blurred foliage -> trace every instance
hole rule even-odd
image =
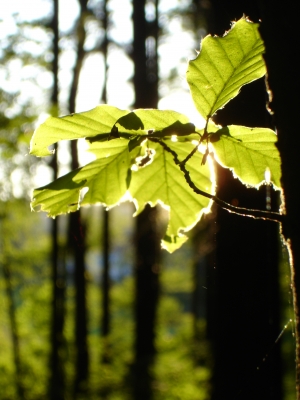
[[[48,261],[49,240],[45,229],[49,221],[38,214],[30,214],[27,204],[20,200],[15,200],[1,206],[2,257],[1,265],[5,256],[10,262],[18,328],[22,369],[22,378],[27,400],[46,399],[48,375],[49,340],[51,289],[49,259]],[[162,269],[162,295],[159,308],[157,328],[157,340],[158,358],[153,370],[154,378],[153,388],[155,400],[166,399],[200,400],[205,398],[208,386],[209,372],[208,367],[195,365],[193,342],[193,316],[185,310],[191,306],[183,303],[177,292],[186,293],[185,299],[191,299],[191,264],[183,267],[182,261],[191,250],[184,245],[177,260],[173,260],[172,269],[166,264]],[[101,304],[101,296],[99,280],[90,273],[87,274],[88,289],[87,296],[89,315],[89,333],[88,340],[91,357],[90,363],[91,372],[87,390],[84,399],[93,399],[106,398],[112,400],[130,400],[130,384],[129,373],[133,359],[134,322],[133,317],[134,281],[130,270],[125,277],[116,273],[117,280],[113,281],[111,294],[112,308],[112,333],[108,339],[111,359],[111,364],[101,363],[101,353],[103,346],[103,340],[100,336]],[[8,316],[8,307],[3,276],[1,273],[0,284],[0,337],[1,341],[0,360],[0,399],[12,400],[17,398],[14,386],[15,375],[11,339],[11,331]],[[74,289],[71,275],[68,274],[64,354],[67,382],[66,399],[72,399],[71,392],[74,373],[75,345],[74,340]],[[117,233],[117,252],[128,244],[128,234],[125,223]],[[92,211],[101,215],[99,207]],[[124,264],[131,262],[124,257]],[[112,217],[120,219],[120,214]],[[171,282],[175,282],[173,289]]]
[[[0,367],[1,373],[0,377],[1,395],[3,399],[16,399],[14,382],[15,376],[15,368],[13,358],[11,323],[9,319],[8,300],[6,293],[3,268],[9,268],[11,273],[10,279],[13,290],[13,301],[16,312],[16,318],[20,347],[22,379],[25,390],[35,393],[33,399],[45,394],[45,386],[47,379],[47,372],[45,368],[49,350],[48,335],[50,311],[50,289],[48,255],[49,251],[49,240],[45,228],[47,223],[45,218],[37,218],[30,213],[27,201],[21,200],[12,200],[0,203],[0,245],[1,249],[0,262],[0,300],[1,304],[0,319],[0,334],[2,346],[0,352]]]

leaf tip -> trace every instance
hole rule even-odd
[[[180,248],[188,239],[189,238],[185,235],[181,235],[183,234],[179,235],[165,235],[161,242],[161,247],[166,250],[170,253],[172,253],[176,250]]]

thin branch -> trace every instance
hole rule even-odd
[[[180,163],[184,165],[189,161],[196,152],[198,150],[200,143],[201,145],[202,140],[202,136],[198,133],[200,137],[199,140],[198,144],[197,144],[191,152],[192,153],[189,153],[187,157],[182,161]]]
[[[176,152],[168,147],[167,144],[159,139],[153,138],[149,139],[150,141],[158,143],[168,152],[172,154],[175,164],[179,166],[180,170],[183,172],[185,179],[187,183],[194,192],[210,199],[227,211],[232,212],[236,214],[254,218],[259,219],[269,220],[281,223],[285,221],[285,215],[275,212],[239,207],[234,206],[220,199],[216,196],[212,194],[206,192],[198,188],[191,179],[189,171],[185,167],[186,162],[179,162],[178,156]],[[195,148],[192,153],[194,154]]]

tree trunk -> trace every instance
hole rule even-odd
[[[297,3],[289,0],[282,5],[266,0],[261,1],[262,13],[261,33],[266,46],[265,57],[267,68],[267,78],[270,91],[270,102],[269,106],[274,114],[274,120],[278,136],[278,147],[282,162],[282,174],[283,202],[286,219],[282,226],[282,232],[289,249],[294,310],[295,314],[296,349],[296,384],[297,400],[300,399],[300,271],[300,233],[299,226],[300,222],[298,190],[299,170],[299,159],[300,137],[295,130],[296,122],[293,118],[297,117],[299,110],[299,99],[300,83],[298,63],[296,57],[296,53],[299,46],[298,18]]]
[[[24,386],[22,376],[22,371],[20,353],[19,337],[18,332],[16,317],[16,309],[13,297],[13,290],[11,280],[11,271],[9,263],[5,260],[3,267],[4,276],[6,288],[7,298],[9,306],[9,318],[11,327],[11,331],[13,348],[13,352],[15,368],[15,378],[16,391],[18,395],[18,400],[23,400],[26,398],[25,395]]]
[[[65,296],[65,265],[59,265],[58,225],[58,218],[51,220],[51,226],[52,248],[51,254],[52,270],[52,282],[53,286],[52,293],[52,311],[51,334],[50,374],[49,387],[49,396],[51,400],[63,400],[65,383],[63,350],[64,342],[63,334],[65,307],[64,308]],[[53,61],[52,65],[53,77],[54,82],[51,101],[54,115],[58,115],[58,92],[59,94],[58,80],[59,36],[58,9],[59,9],[58,0],[54,0],[53,3],[54,8],[52,24],[53,34]],[[58,175],[57,154],[57,145],[55,145],[55,152],[52,158],[51,164],[53,171],[53,179],[57,179]]]
[[[133,399],[138,400],[150,400],[152,396],[151,383],[151,367],[154,361],[155,351],[155,321],[159,288],[159,272],[160,242],[157,225],[158,209],[147,206],[143,212],[137,216],[136,235],[136,259],[135,270],[136,288],[135,311],[136,324],[135,341],[135,359],[133,371]],[[145,19],[145,0],[133,0],[133,22],[134,30],[133,53],[134,68],[135,108],[156,108],[158,100],[158,77],[157,54],[158,26],[157,9],[157,1],[155,2],[156,12],[156,18],[150,22]]]
[[[280,332],[279,305],[278,242],[278,225],[272,222],[243,218],[218,208],[217,213],[216,254],[215,271],[211,271],[215,282],[214,298],[210,297],[214,311],[210,311],[210,321],[213,325],[210,329],[214,352],[213,389],[212,400],[218,400],[226,398],[249,400],[282,399],[280,345],[274,343]],[[235,124],[250,126],[270,126],[271,120],[266,111],[266,94],[263,81],[259,80],[244,87],[238,97],[234,99],[222,110],[218,111],[214,120],[222,125]],[[266,187],[262,186],[259,190],[247,188],[231,176],[231,172],[220,167],[217,171],[217,195],[229,203],[249,208],[266,209]],[[237,20],[244,14],[256,22],[259,18],[258,9],[254,2],[240,1],[221,2],[213,0],[215,29],[209,33],[221,35],[230,27],[230,21]],[[272,207],[278,210],[278,202],[276,194],[272,192]]]
[[[111,320],[110,319],[110,264],[109,260],[110,250],[110,228],[109,230],[110,215],[109,211],[103,208],[103,226],[102,230],[103,234],[102,248],[103,256],[102,290],[102,316],[101,329],[103,341],[102,360],[105,364],[110,362],[110,345],[109,340]],[[104,81],[102,95],[102,100],[106,105],[107,101],[108,55],[108,47],[109,43],[108,38],[108,19],[107,0],[103,0],[103,12],[102,25],[104,32],[104,37],[102,46],[102,50],[104,61]]]
[[[74,395],[85,392],[89,369],[89,358],[87,342],[87,319],[86,296],[85,259],[85,235],[84,228],[81,221],[81,210],[69,215],[69,248],[72,254],[74,262],[75,306],[75,333],[76,353],[74,389]],[[76,110],[76,99],[80,74],[85,56],[84,46],[86,35],[84,23],[87,11],[87,0],[79,0],[80,6],[80,13],[77,25],[77,53],[76,60],[73,72],[73,78],[70,90],[69,103],[69,112],[73,114]],[[73,170],[79,167],[77,145],[77,141],[71,141],[71,168]]]
[[[71,248],[74,261],[74,283],[76,292],[75,295],[75,342],[76,350],[75,373],[74,390],[75,396],[80,393],[85,392],[86,388],[85,384],[86,384],[88,378],[89,362],[89,358],[87,342],[87,320],[86,297],[85,272],[84,253],[85,255],[85,243],[84,239],[85,235],[84,229],[81,223],[81,214],[78,212],[70,214],[69,238],[70,242],[70,250]]]

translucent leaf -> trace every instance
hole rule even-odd
[[[280,189],[281,163],[279,152],[276,146],[277,136],[274,131],[266,128],[251,128],[232,125],[221,129],[211,135],[210,140],[214,150],[217,160],[224,166],[233,170],[233,172],[243,183],[248,185],[257,186],[265,181],[265,172],[267,168],[271,171],[271,180],[276,187]]]
[[[124,128],[137,131],[142,130],[146,133],[152,136],[157,137],[176,135],[188,135],[195,132],[195,126],[189,122],[189,118],[183,114],[170,110],[144,109],[138,109],[119,119],[116,125],[122,133]]]
[[[61,118],[55,117],[50,117],[42,124],[37,128],[32,137],[30,145],[30,154],[35,155],[40,157],[52,154],[51,150],[47,149],[50,145],[62,140],[71,140],[88,137],[93,137],[102,134],[106,134],[106,140],[111,133],[111,129],[119,118],[131,112],[127,110],[121,110],[115,107],[104,105],[100,105],[89,111],[81,113],[73,114]]]
[[[47,147],[62,140],[73,140],[81,138],[86,138],[89,142],[93,143],[121,137],[129,139],[137,138],[153,134],[153,136],[180,135],[186,135],[195,131],[195,126],[191,124],[186,116],[177,112],[169,110],[143,109],[135,110],[131,112],[127,110],[121,110],[115,107],[104,105],[100,105],[90,111],[68,115],[64,117],[50,117],[35,131],[30,144],[30,154],[42,157],[52,154],[53,152]],[[91,150],[100,147],[99,146],[91,146]]]
[[[190,230],[199,220],[203,212],[209,209],[210,205],[210,200],[197,194],[190,188],[178,166],[174,162],[173,156],[158,143],[149,143],[149,147],[155,151],[154,159],[152,163],[142,168],[137,171],[133,171],[129,191],[136,204],[137,209],[137,213],[141,212],[148,202],[153,206],[159,203],[163,204],[170,212],[170,219],[163,245],[168,251],[172,252],[182,245],[186,239],[181,233]],[[202,154],[198,152],[187,162],[186,166],[192,180],[198,188],[209,193],[213,192],[214,188],[210,178],[211,173],[209,165],[201,166]],[[180,161],[184,160],[193,149],[194,145],[189,142],[173,142],[170,140],[165,140],[166,145],[176,152]]]
[[[96,160],[79,169],[73,171],[45,186],[34,190],[33,199],[31,205],[33,209],[40,207],[40,210],[48,212],[48,215],[53,217],[60,214],[76,211],[80,205],[102,203],[108,206],[112,206],[119,202],[126,192],[127,188],[127,177],[130,166],[130,160],[128,148],[128,141],[124,139],[118,139],[105,143],[105,149],[101,148],[103,157]],[[88,188],[88,191],[83,197],[82,188]]]
[[[231,30],[223,37],[214,37],[208,36],[204,38],[201,44],[201,50],[196,59],[189,62],[187,73],[187,80],[189,84],[193,100],[199,113],[206,119],[212,116],[218,109],[222,108],[225,104],[239,93],[241,87],[250,82],[263,76],[266,71],[265,65],[262,55],[264,51],[264,45],[258,31],[258,24],[252,23],[243,18],[234,24]]]

